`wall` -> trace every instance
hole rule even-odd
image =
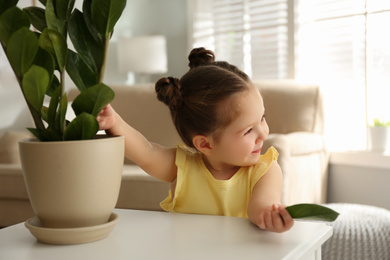
[[[168,63],[168,72],[164,75],[154,75],[152,78],[153,81],[162,76],[172,76],[179,77],[187,71],[187,57],[189,52],[187,30],[188,26],[187,1],[179,0],[128,0],[126,8],[116,26],[112,40],[110,44],[108,61],[106,69],[105,82],[109,85],[118,85],[123,84],[126,80],[127,74],[118,72],[116,45],[117,40],[121,37],[160,34],[165,35],[167,39]],[[0,135],[9,130],[23,130],[27,127],[32,126],[32,121],[26,109],[27,109],[18,85],[7,61],[4,56],[2,48],[0,51]],[[69,90],[73,86],[68,78],[66,86]],[[80,8],[82,1],[76,0],[76,7]],[[27,4],[24,0],[21,6],[19,7],[23,7]]]
[[[338,153],[332,153],[330,160],[328,187],[328,203],[353,203],[371,205],[386,208],[390,210],[390,198],[389,194],[390,174],[390,155],[379,154],[372,152],[360,152]]]

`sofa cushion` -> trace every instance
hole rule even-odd
[[[164,146],[172,147],[177,145],[181,140],[174,126],[168,107],[158,100],[152,84],[146,85],[136,85],[129,87],[119,87],[113,88],[116,95],[112,105],[125,121],[144,135],[149,141],[158,143]],[[138,112],[142,109],[142,113]]]
[[[159,204],[167,197],[170,187],[170,183],[164,182],[157,179],[149,175],[138,166],[134,165],[125,165],[123,169],[123,173],[120,192],[118,200],[116,207],[119,208],[131,209],[152,210],[162,210]]]
[[[0,168],[0,199],[9,199],[28,200],[28,195],[25,184],[23,176],[23,172],[19,164],[2,164]]]
[[[31,138],[32,136],[31,134],[25,131],[8,131],[3,134],[0,138],[0,163],[9,164],[20,164],[18,141],[19,141],[26,138]]]
[[[304,84],[289,80],[256,80],[252,83],[260,89],[264,102],[266,118],[270,129],[270,133],[274,133],[287,134],[293,132],[306,132],[323,133],[323,123],[322,96],[318,85],[312,84]]]

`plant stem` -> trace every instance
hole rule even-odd
[[[60,97],[62,98],[62,97],[65,93],[65,66],[64,68],[60,73],[60,81],[61,93]]]
[[[60,85],[61,89],[60,100],[60,102],[66,93],[65,90],[65,66],[62,71],[60,73]],[[61,136],[61,140],[64,140],[64,135],[66,127],[66,115],[63,122],[61,122],[62,126],[62,129],[60,131]]]
[[[102,65],[100,69],[99,78],[98,82],[100,83],[103,82],[104,78],[104,76],[106,65],[108,53],[109,41],[111,36],[111,32],[105,39],[104,41],[104,45],[103,56]]]

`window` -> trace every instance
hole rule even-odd
[[[242,69],[253,78],[287,78],[289,73],[288,66],[288,29],[287,0],[265,0],[261,1],[255,0],[195,0],[193,18],[193,47],[203,46],[213,50],[218,58],[222,60],[226,60]]]
[[[292,78],[302,81],[314,82],[320,84],[325,100],[326,121],[325,134],[329,148],[333,150],[361,150],[366,148],[366,139],[367,125],[376,117],[390,121],[390,102],[386,102],[390,93],[390,37],[385,28],[390,24],[390,1],[380,0],[194,0],[193,34],[193,47],[204,46],[214,50],[218,59],[229,61],[245,71],[254,79],[281,79]]]

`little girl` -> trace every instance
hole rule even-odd
[[[260,154],[264,141],[270,132],[265,119],[265,110],[262,98],[257,88],[253,86],[248,76],[236,67],[226,62],[214,61],[214,52],[202,48],[191,50],[189,57],[189,71],[180,79],[170,77],[160,79],[155,85],[158,99],[169,107],[174,124],[185,145],[180,145],[175,148],[168,148],[150,142],[139,132],[126,123],[109,105],[102,110],[98,117],[100,128],[109,134],[125,136],[125,155],[137,164],[150,175],[171,184],[169,195],[160,205],[164,210],[174,212],[221,215],[241,217],[247,217],[261,229],[277,232],[289,230],[293,225],[293,219],[284,207],[280,205],[282,189],[282,172],[276,161],[278,156],[277,152],[272,146],[264,155]]]

